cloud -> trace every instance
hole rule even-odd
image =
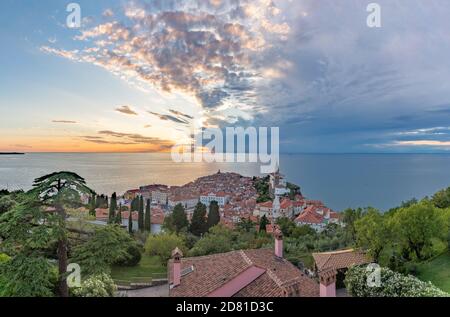
[[[103,130],[98,132],[100,135],[104,135],[113,137],[118,138],[124,138],[135,144],[143,143],[144,144],[148,143],[160,145],[173,145],[173,142],[168,140],[161,139],[156,137],[150,137],[144,136],[140,134],[129,133],[125,133],[117,132],[109,130]]]
[[[129,115],[138,115],[137,112],[133,111],[129,106],[125,105],[120,107],[119,107],[115,109],[117,112],[121,112],[121,113]]]
[[[185,117],[183,118],[190,119],[194,119],[194,117],[186,114],[179,111],[173,110],[174,109],[169,109],[169,113],[170,112],[175,115],[178,116]]]
[[[149,128],[153,126],[148,124],[143,126],[145,127],[143,128]]]
[[[86,62],[102,67],[128,81],[142,83],[166,92],[183,92],[195,97],[205,109],[215,109],[226,104],[235,108],[256,106],[255,83],[261,79],[258,62],[258,56],[273,44],[268,39],[284,40],[290,31],[290,26],[279,16],[279,11],[273,2],[265,0],[183,1],[171,0],[166,2],[154,1],[132,1],[125,5],[124,14],[125,18],[107,21],[82,31],[74,40],[83,42],[84,48],[79,50],[69,50],[46,47],[40,48],[45,52],[81,62]],[[111,13],[105,16],[111,18]]]
[[[21,144],[11,144],[10,146],[18,148],[32,148],[32,146]]]
[[[78,123],[76,121],[68,120],[52,120],[53,123],[59,123],[70,124],[74,124]]]
[[[159,119],[165,121],[169,121],[167,120],[177,123],[184,124],[188,124],[188,122],[182,119],[175,117],[171,115],[165,115],[154,112],[148,111],[151,114],[158,117]]]

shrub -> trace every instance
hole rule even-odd
[[[81,287],[72,289],[72,294],[77,297],[110,297],[114,296],[114,292],[117,290],[116,286],[114,282],[110,276],[104,273],[96,275],[93,275],[81,283]]]
[[[381,287],[369,287],[367,282],[368,276],[372,271],[367,271],[365,266],[354,266],[349,269],[346,275],[345,284],[350,294],[355,297],[448,297],[449,294],[441,290],[429,282],[424,282],[410,275],[404,275],[393,271],[387,268],[381,268]]]
[[[140,248],[136,245],[130,245],[127,250],[127,252],[129,255],[129,257],[121,259],[114,264],[116,264],[122,266],[135,266],[139,263],[141,259],[141,255]]]
[[[150,255],[155,255],[160,257],[163,264],[166,264],[169,259],[170,259],[172,251],[177,247],[185,253],[186,249],[183,238],[175,234],[163,233],[165,234],[154,235],[150,235],[147,240],[145,244],[145,252]]]

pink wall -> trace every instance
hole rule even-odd
[[[282,258],[283,256],[283,240],[275,239],[275,255],[278,257]]]
[[[173,265],[173,285],[176,286],[180,285],[181,279],[181,263],[179,262],[174,262]]]
[[[335,282],[334,282],[327,286],[321,283],[320,286],[320,297],[336,297],[336,286]]]

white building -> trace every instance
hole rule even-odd
[[[216,201],[218,204],[218,205],[222,207],[228,202],[229,198],[229,197],[226,193],[222,192],[217,192],[219,193],[212,193],[204,194],[200,196],[200,202],[206,205],[207,207],[212,201]]]

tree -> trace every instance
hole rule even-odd
[[[207,231],[206,214],[206,206],[200,202],[198,202],[194,210],[189,230],[191,233],[197,236],[201,236]]]
[[[179,236],[173,233],[163,233],[156,235],[149,235],[145,244],[145,252],[150,255],[155,255],[160,257],[162,263],[166,263],[170,259],[172,251],[177,247],[184,253],[187,251],[182,237]]]
[[[398,241],[413,251],[418,260],[422,260],[426,257],[425,250],[429,249],[432,245],[433,239],[439,239],[443,241],[446,239],[447,232],[447,226],[439,210],[429,201],[424,201],[406,208],[402,208],[395,213],[391,219],[391,225]]]
[[[388,242],[388,230],[386,222],[385,222],[382,214],[378,210],[371,208],[363,217],[355,221],[354,225],[356,234],[356,244],[360,247],[366,249],[373,258],[375,262],[379,261],[380,254]]]
[[[138,229],[141,231],[145,230],[144,229],[144,203],[143,198],[144,197],[140,196],[139,201],[138,222]]]
[[[276,222],[282,232],[284,236],[289,237],[292,233],[294,229],[295,231],[296,225],[293,221],[286,217],[280,217]]]
[[[209,206],[209,211],[207,221],[207,226],[208,230],[212,227],[218,224],[219,224],[220,220],[219,206],[217,202],[218,201],[212,201]]]
[[[116,225],[107,225],[106,227],[96,230],[94,236],[84,243],[75,247],[73,250],[73,255],[71,259],[71,263],[77,263],[80,265],[83,275],[93,275],[106,272],[109,273],[111,264],[123,262],[131,259],[134,255],[130,253],[129,248],[137,248],[136,242],[131,238],[129,234]]]
[[[120,205],[118,210],[116,214],[115,220],[114,222],[119,225],[122,225],[122,205]]]
[[[5,196],[0,197],[0,214],[4,213],[8,211],[13,208],[16,203],[16,201],[12,199],[9,195],[5,195]]]
[[[237,233],[220,225],[211,228],[201,239],[196,242],[194,246],[189,252],[189,256],[199,256],[227,252],[233,250],[233,246],[237,239]]]
[[[41,256],[28,256],[24,254],[18,254],[10,260],[0,265],[0,297],[54,297],[53,290],[58,280],[58,274],[57,272],[47,259]]]
[[[247,218],[241,218],[241,220],[236,226],[238,230],[245,232],[250,232],[255,228],[255,224],[251,219]]]
[[[129,234],[132,234],[133,232],[133,225],[132,212],[130,209],[129,213],[128,222],[128,230]]]
[[[151,203],[149,198],[147,201],[145,213],[144,230],[148,232],[152,231],[151,230]]]
[[[116,222],[116,215],[115,213],[117,209],[117,196],[115,192],[114,192],[111,197],[109,207],[109,221],[107,221],[111,224]]]
[[[90,199],[89,206],[89,214],[90,216],[94,216],[95,218],[96,214],[96,196],[94,195],[92,195]]]
[[[180,233],[183,229],[188,227],[189,223],[185,210],[182,204],[177,204],[174,208],[174,209],[171,216],[167,217],[166,216],[167,222],[165,220],[165,227],[171,231],[175,231],[176,233]]]
[[[358,219],[362,217],[363,211],[361,208],[356,209],[347,208],[343,213],[343,222],[345,225],[345,227],[351,241],[356,241],[356,230],[354,224]]]
[[[440,191],[439,191],[433,195],[432,200],[433,204],[438,208],[444,209],[450,207],[450,187],[446,188],[448,189],[444,189]]]
[[[75,199],[79,199],[81,193],[90,195],[94,193],[86,184],[85,179],[76,174],[71,172],[56,172],[51,174],[35,179],[32,190],[30,192],[34,200],[40,202],[42,206],[54,208],[55,212],[58,217],[57,237],[58,241],[58,249],[57,247],[59,274],[59,294],[64,297],[68,297],[68,289],[66,280],[67,262],[67,244],[66,215],[65,209],[67,205],[72,205]]]
[[[259,229],[260,234],[262,232],[266,232],[266,226],[270,223],[265,215],[263,215],[260,220]]]

